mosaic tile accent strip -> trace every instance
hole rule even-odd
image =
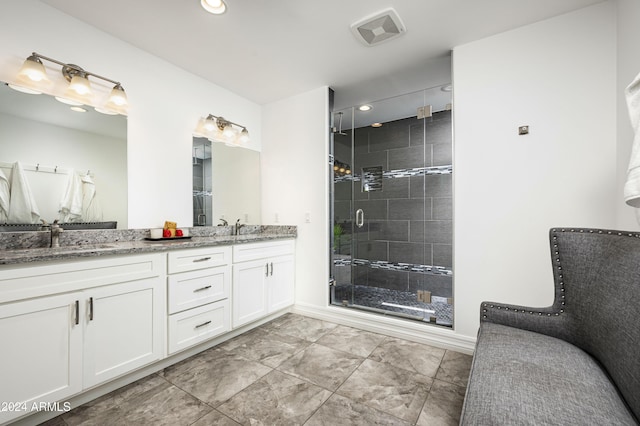
[[[334,261],[334,266],[351,266],[352,264],[360,266],[368,266],[374,269],[400,271],[415,272],[434,275],[438,275],[453,276],[453,271],[440,266],[425,265],[375,260],[359,259],[335,259]]]
[[[401,169],[386,171],[382,171],[382,178],[387,179],[400,178],[414,176],[439,175],[446,174],[452,174],[453,172],[452,165],[447,165],[443,166],[424,167]],[[344,175],[340,176],[334,176],[334,182],[361,181],[361,176],[357,175]]]

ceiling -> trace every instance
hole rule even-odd
[[[337,109],[450,83],[450,53],[453,47],[597,3],[605,0],[326,0],[227,0],[227,13],[213,16],[202,9],[199,0],[41,0],[47,4],[133,45],[259,104],[265,104],[326,85],[335,89]],[[407,32],[398,38],[370,47],[362,44],[349,32],[351,24],[388,7],[393,7],[404,23]]]

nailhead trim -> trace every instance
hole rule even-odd
[[[595,233],[602,234],[624,236],[635,238],[640,238],[640,233],[636,233],[625,231],[617,231],[597,229],[581,228],[577,229],[573,228],[568,229],[564,228],[556,229],[555,227],[552,232],[590,233],[591,234]],[[562,270],[559,247],[557,243],[557,236],[552,236],[553,246],[553,250],[554,258],[558,272],[558,281],[560,288],[560,294],[561,305],[565,307],[565,296],[564,279]],[[500,309],[504,308],[507,311],[512,311],[518,313],[526,313],[526,310],[511,309],[506,306],[483,304],[483,308]],[[557,312],[553,312],[554,317],[565,313],[565,309],[561,309]],[[527,311],[530,315],[536,313],[540,316],[542,316],[544,312]],[[483,314],[487,313],[488,309],[483,309]],[[482,315],[483,320],[487,318],[487,315]],[[552,313],[546,313],[546,316],[550,317]]]

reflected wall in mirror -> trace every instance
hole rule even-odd
[[[221,143],[213,143],[205,138],[193,137],[193,146],[194,206],[194,226],[203,223],[214,225],[221,224],[223,219],[232,225],[239,219],[241,223],[254,224],[260,224],[261,217],[260,180],[260,156],[259,152],[240,147],[231,147]],[[202,202],[196,200],[196,193],[201,191],[205,193],[201,195]],[[207,161],[210,165],[210,178],[207,172]],[[207,199],[207,188],[210,183],[210,195]],[[207,201],[211,202],[209,210],[206,209]],[[201,174],[205,179],[204,185],[200,179]],[[194,164],[199,162],[203,162],[202,166]],[[200,205],[205,206],[201,210]]]
[[[25,171],[24,175],[39,211],[40,217],[50,223],[59,218],[59,210],[69,182],[69,171],[74,170],[81,178],[89,174],[93,182],[100,211],[91,215],[92,221],[101,216],[103,222],[117,222],[117,229],[127,229],[127,124],[125,116],[101,114],[89,107],[82,107],[84,112],[71,111],[70,106],[56,101],[54,97],[45,94],[35,95],[18,92],[1,83],[0,88],[0,170],[10,181],[14,162],[20,161]],[[83,222],[82,218],[75,218],[74,222]]]

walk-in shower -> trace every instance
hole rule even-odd
[[[355,107],[333,112],[332,139],[333,176],[330,182],[331,204],[331,304],[417,320],[451,327],[453,323],[453,307],[452,146],[451,85],[429,89],[371,103],[368,112]]]

